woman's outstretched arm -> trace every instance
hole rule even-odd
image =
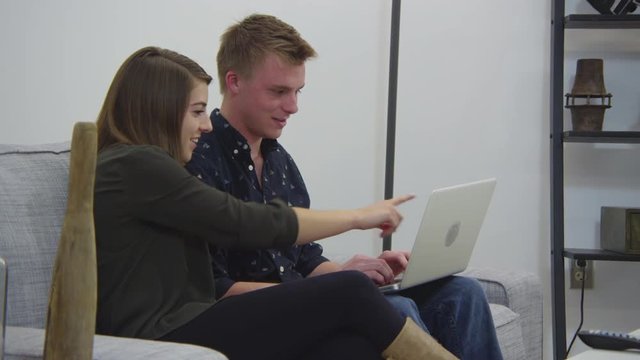
[[[351,230],[358,229],[363,229],[380,228],[382,231],[381,236],[386,236],[394,232],[402,220],[402,216],[398,211],[396,207],[401,204],[414,198],[414,195],[403,195],[394,198],[378,202],[363,208],[348,210],[329,210],[325,211],[304,209],[305,208],[293,208],[298,218],[299,229],[296,244],[303,244],[335,235]]]

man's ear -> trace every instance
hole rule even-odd
[[[239,91],[239,84],[240,80],[238,74],[231,70],[226,73],[225,77],[225,81],[227,89],[227,90],[233,94],[237,94]]]

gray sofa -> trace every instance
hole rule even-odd
[[[5,339],[5,359],[41,359],[44,340],[44,330],[52,269],[66,204],[69,152],[69,142],[42,145],[0,145],[0,258],[4,258],[8,265],[9,273],[7,297],[7,315]],[[539,280],[530,274],[489,269],[470,269],[465,274],[479,279],[488,296],[501,347],[506,360],[517,359],[542,359],[542,292]],[[216,351],[196,346],[144,340],[96,335],[94,339],[94,359],[227,359],[224,355]]]

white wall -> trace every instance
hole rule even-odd
[[[232,22],[254,12],[271,13],[294,25],[321,55],[307,65],[307,83],[300,100],[300,113],[291,120],[281,141],[293,153],[306,178],[315,208],[360,206],[383,197],[383,186],[387,80],[391,0],[214,1],[210,0],[114,0],[107,2],[67,0],[54,1],[0,1],[0,72],[0,107],[4,110],[0,126],[0,143],[25,143],[55,142],[69,139],[73,122],[94,120],[115,71],[127,55],[145,45],[157,45],[180,51],[196,60],[217,79],[214,60],[220,33]],[[496,191],[471,264],[523,270],[539,274],[545,288],[545,356],[550,359],[551,347],[549,267],[549,60],[550,6],[548,1],[496,0],[489,2],[443,2],[404,0],[402,5],[395,193],[416,192],[420,198],[403,206],[406,221],[394,237],[394,248],[410,248],[427,195],[433,188],[493,176],[499,178]],[[635,154],[625,146],[572,145],[567,148],[567,213],[567,243],[573,246],[595,246],[598,222],[597,210],[603,204],[638,205],[637,186],[640,177]],[[588,317],[585,326],[625,330],[640,326],[637,304],[618,295],[623,287],[630,299],[639,295],[637,265],[598,263],[596,267],[596,288],[587,294]],[[630,92],[640,73],[633,65],[639,52],[630,51],[606,63],[605,82],[614,96],[614,108],[607,112],[606,128],[618,121],[621,129],[639,128],[638,91]],[[356,232],[323,242],[329,255],[343,252],[376,254],[382,245],[374,232]],[[578,303],[575,290],[568,291],[569,327],[578,322],[573,305]],[[214,84],[210,89],[211,109],[221,100]],[[614,273],[621,272],[633,283],[619,283]],[[573,72],[572,60],[568,60],[567,71]]]
[[[427,195],[433,188],[490,177],[497,177],[498,184],[472,259],[472,265],[524,270],[538,274],[543,282],[545,291],[545,352],[551,356],[550,304],[549,177],[549,64],[550,8],[547,1],[496,0],[488,2],[460,2],[404,1],[402,14],[398,139],[396,175],[398,192],[416,191],[423,195],[419,200],[407,206],[407,213],[417,213],[426,201]],[[417,217],[407,219],[396,238],[407,247],[418,224]]]

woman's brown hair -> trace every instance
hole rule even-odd
[[[184,115],[187,108],[191,91],[199,80],[209,85],[212,79],[197,63],[185,56],[170,50],[153,47],[145,47],[135,52],[121,65],[112,82],[97,120],[98,136],[98,152],[115,143],[142,145],[156,145],[168,151],[171,156],[178,160],[181,152],[180,134]]]

